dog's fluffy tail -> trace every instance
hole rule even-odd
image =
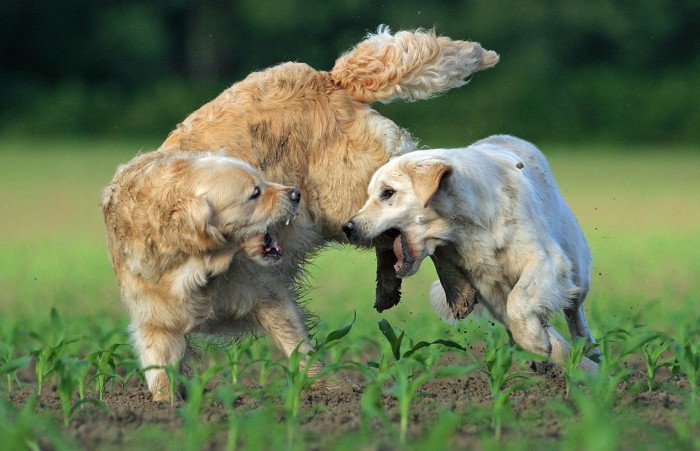
[[[455,40],[445,37],[437,37],[433,31],[418,30],[414,31],[400,31],[393,35],[388,27],[380,26],[376,34],[369,34],[367,38],[339,58],[330,74],[332,81],[337,85],[351,92],[356,100],[366,103],[378,101],[388,103],[399,98],[408,101],[426,99],[465,84],[465,78],[474,72],[492,67],[498,62],[499,57],[497,53],[483,49],[478,43]]]

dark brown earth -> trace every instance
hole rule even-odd
[[[87,449],[113,449],[130,446],[148,436],[147,431],[153,427],[172,435],[183,429],[183,422],[176,410],[186,404],[180,400],[173,404],[152,402],[146,388],[136,381],[104,395],[103,401],[109,412],[88,403],[74,414],[68,425],[62,429],[65,437]],[[450,435],[453,446],[460,449],[481,448],[484,436],[493,437],[488,416],[492,400],[487,380],[483,374],[474,372],[462,377],[434,379],[424,384],[411,407],[408,437],[421,438],[445,412],[472,416],[475,421],[461,421]],[[533,382],[511,394],[512,420],[504,423],[502,441],[523,439],[556,447],[566,432],[567,424],[576,414],[561,415],[561,406],[575,411],[574,403],[566,399],[566,386],[561,371],[547,367],[532,378]],[[642,365],[632,364],[633,374],[617,387],[615,409],[632,412],[635,418],[665,434],[673,434],[672,417],[682,415],[684,398],[688,392],[687,380],[663,369],[657,378],[660,389],[647,393]],[[360,390],[339,393],[304,392],[302,400],[299,429],[308,439],[303,448],[326,449],[338,440],[360,431]],[[226,444],[227,411],[220,404],[209,402],[204,408],[200,423],[220,425],[220,430],[209,439],[207,448],[220,449]],[[262,398],[245,394],[235,401],[234,412],[243,419],[259,409],[262,404],[276,404],[279,422],[284,422],[281,406],[283,402],[281,395],[262,391]],[[401,449],[377,420],[372,423],[370,449]],[[38,402],[37,409],[62,418],[61,406],[55,390],[47,386]],[[392,396],[383,395],[384,408],[391,422],[398,424],[397,402]],[[11,395],[13,403],[19,407],[25,403],[34,388],[27,386]],[[479,411],[486,413],[481,417],[472,413]],[[260,388],[251,383],[248,388]],[[147,446],[140,442],[140,448]]]

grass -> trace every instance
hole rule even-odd
[[[99,400],[107,382],[116,380],[115,365],[126,365],[132,377],[139,377],[128,346],[114,346],[125,341],[126,313],[120,303],[117,286],[108,258],[99,202],[99,190],[109,182],[118,164],[130,160],[140,149],[150,150],[157,142],[73,141],[6,140],[0,143],[0,281],[0,311],[4,313],[0,328],[0,414],[28,432],[17,439],[32,447],[43,434],[56,434],[58,422],[39,417],[33,422],[31,404],[13,414],[3,394],[18,388],[17,370],[28,367],[32,350],[44,383],[56,384],[63,392],[94,391]],[[611,330],[653,330],[672,338],[665,354],[655,348],[660,342],[647,342],[637,352],[650,365],[648,387],[652,391],[657,365],[671,366],[677,373],[698,376],[698,331],[700,280],[700,152],[696,149],[641,149],[546,146],[545,150],[561,190],[584,228],[594,256],[592,289],[586,305],[594,336],[602,339]],[[336,245],[323,253],[311,264],[311,289],[306,306],[320,316],[319,338],[348,324],[357,311],[352,333],[325,352],[345,354],[356,361],[369,343],[385,362],[393,362],[396,351],[388,348],[377,325],[380,319],[411,335],[402,344],[407,349],[422,341],[430,344],[381,369],[364,370],[365,377],[373,378],[363,399],[363,429],[369,428],[369,417],[388,425],[393,421],[381,412],[379,397],[393,394],[401,400],[400,440],[407,440],[406,423],[416,391],[435,370],[425,365],[450,347],[433,343],[440,339],[464,341],[464,336],[440,322],[428,306],[427,291],[436,274],[427,262],[417,276],[405,281],[402,305],[380,315],[372,309],[374,290],[374,254]],[[604,427],[605,439],[614,444],[620,440],[610,424],[593,415],[600,405],[610,406],[610,384],[582,378],[571,384],[574,411],[586,421],[571,424],[572,437],[585,436],[587,427]],[[229,355],[237,365],[227,380],[238,380],[240,371],[256,367],[259,377],[270,383],[284,383],[285,377],[277,368],[264,366],[271,353],[264,347]],[[444,414],[445,422],[424,432],[424,444],[450,436],[465,418]],[[695,395],[685,418],[675,419],[680,444],[693,443],[692,425],[698,422]],[[85,380],[69,380],[68,365],[80,366],[75,358],[86,358],[92,369]],[[229,428],[233,433],[241,435],[257,416],[269,419],[268,406]],[[182,412],[185,425],[197,422],[200,404]],[[484,336],[479,322],[469,322],[461,328],[474,336]],[[510,417],[505,410],[484,414],[487,419],[507,422]],[[74,410],[69,393],[63,394],[65,422]],[[501,407],[506,406],[508,393],[495,384]],[[247,444],[265,443],[266,437],[246,436]],[[204,367],[199,379],[193,379],[192,386],[212,376]],[[188,447],[197,448],[199,436],[189,436]],[[215,395],[229,400],[238,395],[219,391]],[[287,378],[295,383],[304,380],[289,372]],[[63,447],[65,439],[57,436],[53,446]],[[622,368],[614,368],[610,381],[619,375]],[[296,390],[289,398],[298,401]],[[261,363],[250,363],[262,355]],[[488,429],[489,421],[478,423]],[[55,307],[58,317],[49,314]],[[693,395],[698,387],[691,382]]]

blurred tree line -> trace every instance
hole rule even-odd
[[[319,1],[206,0],[200,1],[176,0],[141,1],[135,0],[3,0],[0,6],[0,133],[52,135],[64,134],[164,136],[187,114],[248,73],[288,60],[303,61],[320,70],[330,70],[336,57],[383,23],[394,29],[435,27],[439,34],[477,41],[501,54],[501,62],[494,69],[475,75],[470,85],[430,101],[375,107],[430,145],[462,145],[490,133],[515,133],[531,140],[568,141],[687,143],[700,143],[700,2],[696,0],[557,0],[471,0],[395,1],[351,0]]]

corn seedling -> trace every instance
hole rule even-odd
[[[89,380],[95,382],[95,389],[99,399],[102,401],[107,385],[111,380],[113,388],[115,380],[121,379],[116,370],[116,363],[114,355],[118,347],[125,345],[125,343],[114,343],[103,349],[91,352],[85,358],[91,363],[95,370],[94,374]]]
[[[27,355],[15,358],[11,358],[11,354],[8,350],[8,353],[3,355],[3,362],[0,366],[0,376],[5,375],[8,393],[12,391],[13,381],[19,384],[19,380],[17,377],[17,371],[25,368],[31,363],[31,356]]]
[[[406,444],[406,436],[411,404],[415,398],[420,387],[431,378],[430,370],[436,359],[434,357],[427,360],[421,361],[417,359],[408,358],[400,360],[390,367],[389,376],[393,379],[393,383],[388,392],[394,396],[397,400],[400,420],[399,435],[401,444]]]
[[[78,338],[71,338],[69,339],[62,339],[56,346],[46,346],[35,350],[32,353],[35,359],[35,373],[37,381],[37,393],[40,394],[43,386],[44,380],[56,370],[56,366],[63,354],[67,345],[78,341]]]
[[[582,372],[578,367],[583,359],[593,348],[598,346],[597,344],[593,345],[587,345],[586,339],[583,337],[577,337],[572,341],[569,354],[565,363],[565,367],[563,373],[566,385],[566,398],[570,396],[571,385],[577,381],[581,376]]]
[[[496,440],[500,440],[502,432],[502,422],[508,411],[510,394],[514,391],[523,387],[523,383],[515,383],[505,387],[507,383],[516,379],[526,378],[533,373],[526,371],[509,372],[513,359],[513,354],[516,350],[516,346],[509,343],[508,335],[504,331],[504,327],[494,327],[487,337],[484,355],[484,364],[481,370],[487,377],[493,401],[492,416],[492,426]]]
[[[700,348],[697,337],[692,331],[685,329],[681,332],[681,337],[675,348],[675,357],[674,372],[682,371],[687,376],[691,394],[690,402],[691,408],[694,412],[698,396],[698,379],[700,376]]]
[[[177,409],[177,414],[183,421],[184,430],[186,439],[185,447],[189,450],[196,450],[200,449],[204,442],[212,433],[213,429],[212,425],[202,425],[201,418],[203,407],[205,402],[209,397],[206,391],[207,385],[223,368],[223,364],[211,364],[202,372],[195,371],[192,377],[187,378],[177,373],[176,379],[180,381],[185,390],[187,402]]]
[[[665,366],[672,366],[673,362],[669,360],[660,363],[660,360],[663,355],[673,344],[673,340],[669,337],[660,336],[659,338],[644,345],[642,349],[645,359],[647,388],[649,392],[653,391],[655,387],[654,381],[659,369]]]

